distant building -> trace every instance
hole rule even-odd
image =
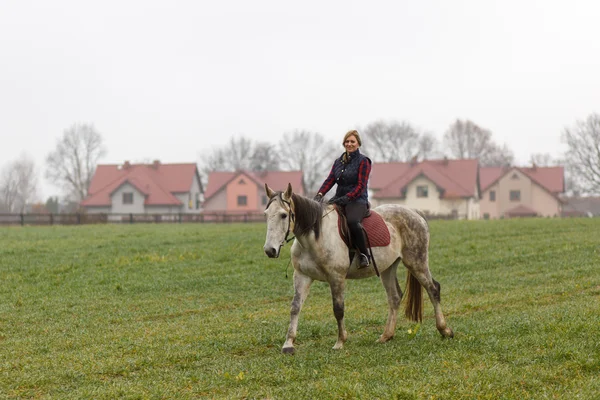
[[[196,214],[200,213],[203,197],[203,189],[196,163],[170,164],[163,164],[155,160],[152,164],[131,164],[127,162],[121,165],[98,165],[89,187],[87,197],[79,204],[89,213],[122,214],[126,213],[181,214],[179,213]]]
[[[447,216],[463,219],[480,219],[479,194],[479,174],[478,161],[473,159],[456,160],[444,159],[442,160],[432,160],[405,162],[373,163],[369,185],[370,197],[373,206],[388,203],[399,204],[418,209],[432,216]]]
[[[266,182],[273,190],[285,190],[290,182],[295,194],[304,195],[302,181],[302,171],[266,171],[262,172],[240,171],[234,172],[211,172],[208,176],[208,181],[205,194],[204,211],[208,213],[238,213],[263,212],[267,203],[267,198],[264,187]]]
[[[564,191],[564,170],[563,166],[549,167],[540,167],[534,166],[529,168],[511,167],[480,167],[480,181],[482,196],[480,207],[483,218],[487,219],[534,216],[553,217],[561,215],[563,203],[560,196]]]
[[[575,216],[600,217],[600,197],[596,196],[591,196],[589,197],[575,197],[563,198],[564,202],[562,216]]]

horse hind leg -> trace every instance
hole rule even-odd
[[[294,344],[296,338],[299,315],[303,305],[309,293],[310,287],[313,281],[312,278],[295,271],[293,276],[295,293],[292,301],[290,313],[290,322],[285,341],[281,351],[286,354],[294,354],[295,351]]]
[[[426,290],[433,306],[436,320],[436,327],[440,333],[444,338],[451,338],[455,335],[452,330],[447,324],[441,308],[441,287],[439,283],[432,278],[428,265],[427,259],[420,261],[414,261],[409,264],[405,263],[408,269],[407,282],[406,288],[408,300],[405,305],[406,317],[412,320],[420,322],[422,319],[422,286]]]
[[[336,342],[333,348],[335,350],[342,349],[344,344],[347,339],[347,332],[345,328],[344,319],[344,298],[345,282],[343,277],[340,281],[329,282],[332,296],[333,306],[334,315],[336,319],[338,327],[338,337]]]
[[[386,291],[387,295],[389,309],[388,312],[388,318],[383,333],[378,340],[379,343],[384,343],[392,339],[395,333],[398,311],[402,298],[402,292],[399,285],[397,277],[397,268],[400,262],[400,257],[392,265],[381,273],[381,281]]]

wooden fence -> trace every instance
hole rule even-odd
[[[0,225],[18,225],[22,226],[29,225],[69,225],[92,224],[119,223],[131,224],[136,223],[231,223],[262,222],[266,220],[262,212],[250,212],[248,213],[223,213],[179,214],[89,214],[84,213],[64,214],[36,214],[0,213]]]

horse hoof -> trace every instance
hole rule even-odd
[[[293,355],[295,352],[295,348],[293,347],[286,347],[282,348],[282,354],[288,354]]]
[[[442,338],[446,338],[451,339],[454,337],[454,333],[452,329],[450,328],[446,328],[441,332],[442,336]]]
[[[387,336],[381,335],[379,339],[376,341],[379,343],[385,343],[390,340],[393,339],[393,336]]]

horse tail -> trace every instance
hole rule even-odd
[[[405,306],[405,316],[410,320],[417,322],[421,322],[422,320],[423,299],[422,292],[422,287],[420,283],[410,271],[407,271],[406,287],[405,291],[406,291],[405,295],[407,299]]]

